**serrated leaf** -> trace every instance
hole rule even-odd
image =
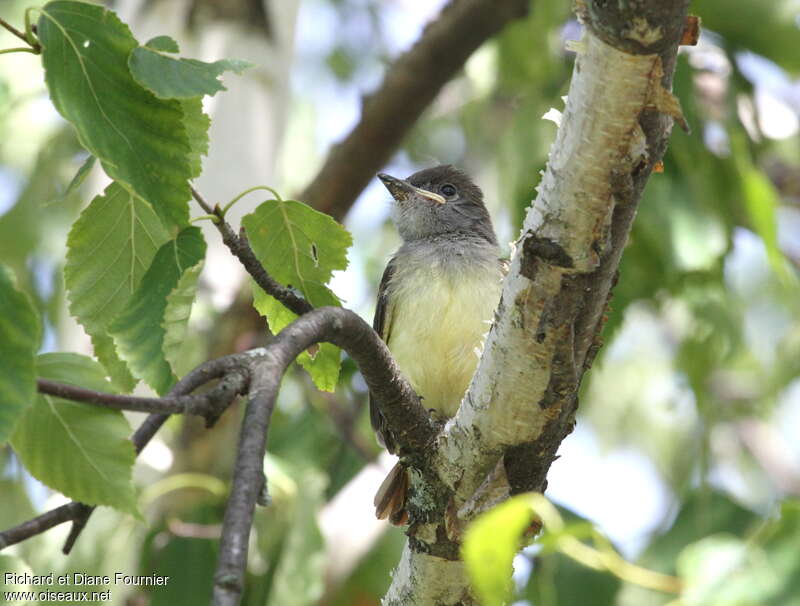
[[[40,395],[19,421],[11,438],[11,444],[28,471],[41,482],[70,498],[92,505],[108,505],[137,515],[135,491],[131,482],[131,474],[136,452],[130,439],[130,427],[121,412],[44,395]],[[114,390],[105,377],[105,371],[100,364],[89,358],[75,354],[58,353],[41,355],[37,359],[37,374],[42,377],[87,388],[109,392]]]
[[[165,35],[157,36],[147,41],[144,46],[148,47],[157,51],[161,51],[175,53],[179,53],[179,44],[172,38]]]
[[[188,134],[191,151],[189,156],[192,178],[196,178],[201,174],[202,168],[202,157],[208,154],[208,132],[210,125],[210,119],[202,110],[202,102],[200,98],[194,98],[180,101],[182,107],[184,112],[184,124]]]
[[[511,597],[512,585],[511,578],[513,557],[521,548],[520,542],[523,532],[534,518],[529,495],[519,495],[508,500],[476,518],[467,529],[463,542],[462,553],[469,577],[481,603],[487,606],[502,606]]]
[[[254,212],[243,217],[242,221],[255,254],[270,274],[282,283],[291,285],[306,295],[310,283],[326,284],[334,271],[347,269],[347,250],[352,243],[352,238],[345,228],[328,215],[319,212],[300,202],[292,200],[270,200],[258,206]],[[310,299],[311,305],[318,306],[316,302]]]
[[[204,258],[206,246],[199,227],[188,227],[179,232],[176,238],[165,243],[159,249],[124,311],[109,325],[109,332],[115,341],[120,357],[126,361],[135,376],[143,379],[161,395],[177,380],[164,354],[165,331],[163,325],[169,295],[178,285],[184,273],[194,267]]]
[[[167,49],[158,49],[149,44],[134,49],[129,58],[130,71],[137,82],[161,99],[185,99],[213,94],[226,89],[218,78],[226,71],[233,71],[239,75],[246,69],[254,65],[250,62],[234,59],[225,59],[210,63],[194,59],[176,58],[164,54],[160,51],[177,52],[177,46]]]
[[[126,363],[119,358],[113,339],[105,333],[101,334],[89,334],[91,340],[95,357],[101,362],[106,369],[112,383],[117,390],[123,393],[130,393],[135,387],[138,381],[131,373]]]
[[[314,210],[303,203],[291,200],[271,200],[261,204],[254,212],[241,219],[254,252],[267,271],[280,282],[295,288],[315,307],[340,304],[338,298],[325,286],[335,270],[344,270],[347,266],[346,252],[353,240],[346,229],[329,216]],[[304,355],[297,359],[309,372],[318,388],[329,391],[335,389],[340,363],[340,350],[329,344],[321,344],[315,356]],[[280,309],[273,299],[255,287],[256,308],[267,318],[272,330],[277,332],[297,316],[286,310]]]
[[[95,197],[73,225],[67,240],[67,260],[64,272],[70,311],[80,322],[92,339],[96,356],[106,367],[118,388],[131,390],[133,380],[124,363],[118,357],[107,331],[109,323],[126,308],[129,300],[147,270],[159,247],[168,240],[168,235],[152,208],[141,199],[133,195],[117,183],[111,183],[101,195]]]
[[[188,220],[189,181],[191,169],[187,155],[191,148],[184,124],[182,107],[177,101],[159,99],[135,81],[128,70],[128,56],[138,45],[127,26],[112,12],[100,6],[72,0],[56,0],[45,5],[38,21],[38,37],[41,44],[45,78],[52,101],[61,115],[74,125],[83,146],[99,159],[106,173],[148,201],[167,225],[184,226]]]
[[[28,297],[16,288],[12,273],[5,267],[0,264],[0,443],[5,443],[24,411],[33,403],[36,393],[35,355],[39,346],[41,329],[39,317]]]
[[[187,343],[191,346],[191,342],[186,339],[188,324],[197,289],[198,280],[203,268],[203,260],[184,272],[177,285],[167,297],[167,302],[162,327],[165,331],[163,349],[165,358],[173,370],[179,368],[181,360],[186,359],[184,354]]]

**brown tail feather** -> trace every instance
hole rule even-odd
[[[374,498],[374,504],[376,508],[376,518],[381,519],[388,518],[391,523],[399,526],[407,523],[408,517],[405,507],[409,483],[408,472],[402,464],[396,463],[380,486]]]

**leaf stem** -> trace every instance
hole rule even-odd
[[[31,46],[35,48],[39,51],[41,50],[41,46],[39,42],[34,33],[34,27],[31,22],[30,18],[30,14],[33,10],[37,10],[36,7],[31,7],[26,9],[24,13],[25,29],[25,39]]]
[[[559,512],[546,497],[538,493],[531,493],[530,498],[531,509],[541,518],[546,531],[555,534],[556,548],[570,558],[583,565],[596,570],[607,571],[625,581],[643,587],[667,593],[681,593],[681,582],[678,578],[647,569],[628,562],[616,551],[607,538],[597,531],[591,533],[595,546],[587,545],[574,536],[564,532],[565,524]]]
[[[261,185],[250,188],[242,192],[224,206],[221,211],[223,217],[231,207],[242,198],[246,195],[254,191],[263,190],[271,192],[275,196],[278,201],[282,201],[282,198],[278,192],[274,189],[268,186]]]
[[[218,224],[221,220],[219,216],[212,214],[205,215],[199,216],[190,220],[190,223],[194,223],[203,220],[209,220],[216,224]]]
[[[17,52],[25,52],[35,54],[40,54],[36,49],[25,47],[16,47],[14,48],[4,49],[0,50],[0,54],[5,54]]]

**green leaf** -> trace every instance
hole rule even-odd
[[[468,528],[465,535],[462,550],[463,558],[472,584],[483,606],[502,606],[511,598],[512,584],[511,578],[513,557],[521,549],[521,538],[525,530],[530,524],[534,516],[529,495],[517,495],[476,518]]]
[[[124,311],[109,325],[109,331],[117,346],[120,357],[126,361],[135,376],[143,379],[160,394],[165,393],[176,379],[164,353],[165,330],[164,323],[169,296],[179,285],[182,276],[203,260],[206,247],[199,227],[186,227],[174,238],[161,246]]]
[[[254,65],[250,62],[234,59],[225,59],[210,63],[194,59],[176,58],[162,54],[161,50],[169,52],[177,52],[177,45],[168,49],[159,49],[149,44],[134,49],[129,58],[129,65],[131,72],[138,83],[161,99],[185,99],[207,95],[213,95],[225,89],[218,77],[226,71],[233,71],[239,75],[246,69]]]
[[[208,132],[210,125],[210,119],[202,110],[202,102],[200,97],[180,101],[182,107],[184,112],[184,124],[188,134],[191,151],[189,157],[191,168],[191,177],[196,178],[201,174],[202,166],[202,157],[208,154]]]
[[[67,240],[68,251],[64,273],[70,312],[78,319],[92,339],[96,356],[106,367],[114,381],[122,390],[128,391],[133,387],[134,381],[123,362],[119,359],[112,341],[107,335],[107,329],[112,320],[128,307],[128,302],[145,274],[159,247],[168,240],[168,234],[150,206],[117,183],[111,183],[102,194],[94,199],[73,225]]]
[[[179,44],[172,38],[166,35],[162,35],[153,38],[146,42],[144,46],[148,47],[154,50],[175,53],[179,53]]]
[[[91,340],[95,357],[101,362],[106,369],[112,383],[117,390],[124,393],[130,393],[137,386],[138,381],[131,373],[127,365],[119,356],[113,340],[108,334],[103,333],[89,334]]]
[[[340,304],[338,298],[325,286],[335,270],[344,270],[347,266],[346,252],[352,242],[351,236],[342,226],[329,216],[314,210],[301,202],[279,199],[265,202],[242,220],[254,253],[265,268],[276,280],[297,289],[315,307]],[[335,389],[340,363],[339,349],[329,344],[322,344],[313,359],[306,354],[297,360],[309,371],[318,388],[329,391]],[[296,317],[259,289],[254,287],[255,307],[266,317],[272,330],[276,333]]]
[[[300,354],[297,359],[298,363],[309,372],[316,386],[323,391],[333,392],[337,384],[341,358],[339,348],[329,343],[320,343],[313,356],[307,351]],[[254,305],[257,311],[267,319],[271,330],[276,333],[296,319],[296,315],[273,297],[267,294],[256,284],[252,282]],[[308,286],[319,306],[339,306],[340,302],[333,292],[325,287],[316,283],[309,283]]]
[[[120,21],[114,13],[96,5],[71,0],[57,0],[44,6],[38,21],[38,36],[41,43],[46,82],[55,107],[76,129],[81,142],[89,152],[98,158],[107,174],[148,201],[166,224],[181,226],[188,222],[189,179],[192,171],[187,156],[190,146],[181,105],[176,101],[159,99],[135,82],[128,69],[128,56],[138,45],[127,26]]]
[[[21,415],[34,401],[36,393],[35,355],[39,346],[41,329],[39,317],[27,296],[16,288],[12,273],[5,267],[0,264],[0,443],[5,443]]]
[[[196,294],[199,277],[203,267],[202,260],[194,266],[185,271],[179,280],[177,285],[168,296],[162,326],[165,331],[163,349],[165,358],[174,371],[182,366],[181,362],[187,357],[186,348],[195,346],[187,337],[188,322]]]
[[[131,428],[121,412],[44,395],[40,395],[19,421],[11,439],[11,444],[28,471],[41,482],[70,498],[92,505],[107,505],[136,514],[136,495],[130,478],[135,458],[134,447],[129,438]],[[58,353],[41,355],[37,359],[37,373],[42,377],[91,389],[109,392],[114,390],[105,378],[105,371],[100,364],[86,357],[75,354]]]

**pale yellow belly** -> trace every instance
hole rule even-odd
[[[498,270],[496,277],[492,274],[470,279],[463,279],[454,284],[421,275],[403,281],[403,288],[394,293],[391,332],[387,345],[401,368],[423,400],[423,407],[436,410],[443,417],[452,417],[456,412],[478,362],[481,348],[500,295],[500,275]]]

